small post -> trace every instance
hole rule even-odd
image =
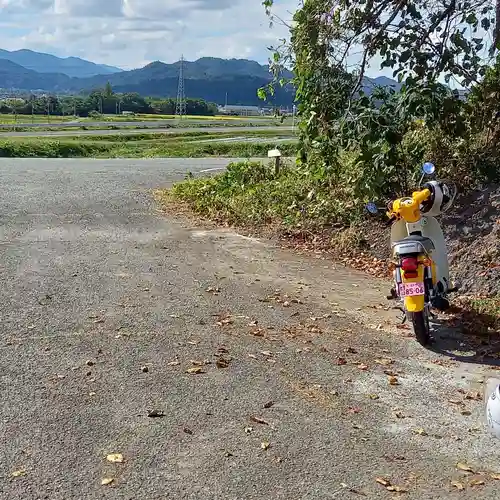
[[[281,152],[276,148],[268,151],[268,157],[270,158],[274,158],[275,162],[275,175],[279,175],[280,170],[280,166]]]

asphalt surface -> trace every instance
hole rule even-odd
[[[454,347],[467,361],[463,339],[449,335],[438,342],[441,354],[418,347],[408,330],[396,328],[394,313],[379,306],[388,286],[316,256],[300,255],[264,241],[198,225],[173,213],[160,213],[150,190],[182,179],[186,172],[222,168],[228,160],[0,160],[0,168],[0,312],[1,316],[0,499],[131,499],[383,499],[390,498],[431,499],[466,498],[498,499],[500,483],[489,474],[499,472],[498,443],[484,431],[482,402],[467,398],[469,391],[481,391],[490,368],[478,364],[452,361],[449,350]],[[123,463],[112,463],[105,458],[110,454],[122,454]],[[456,469],[459,461],[482,475]],[[408,490],[402,495],[387,489],[388,484]],[[187,373],[195,367],[204,373]],[[376,481],[386,477],[386,487]]]
[[[139,128],[135,129],[115,129],[111,130],[107,129],[83,130],[53,131],[26,131],[22,132],[6,131],[0,133],[0,139],[3,137],[32,137],[53,136],[57,137],[74,136],[91,136],[114,135],[132,135],[142,133],[153,133],[176,134],[191,132],[222,133],[233,133],[253,131],[272,131],[278,133],[284,131],[291,131],[293,127],[287,126],[257,126],[253,127],[245,126],[241,127],[233,126],[228,127],[190,127],[182,128],[149,128],[145,130]]]

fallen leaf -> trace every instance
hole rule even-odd
[[[451,399],[453,400],[448,400],[448,402],[456,405],[463,405],[463,401],[461,400],[455,400]]]
[[[205,363],[203,361],[195,360],[190,360],[190,363],[194,365],[195,366],[203,366]]]
[[[473,473],[474,471],[471,467],[464,463],[463,463],[460,462],[456,464],[456,468],[463,471]]]
[[[397,377],[398,375],[398,373],[392,370],[389,370],[387,369],[383,371],[383,373],[389,376],[392,376]]]
[[[402,487],[393,485],[390,485],[385,488],[389,491],[391,491],[400,493],[404,493],[408,492],[408,490]]]
[[[388,382],[389,384],[394,386],[399,384],[398,378],[394,376],[390,376],[388,380]]]
[[[176,360],[174,360],[168,363],[168,366],[176,366],[180,364],[180,362],[177,358]]]
[[[107,485],[111,484],[114,480],[113,478],[103,478],[101,481],[101,485]]]
[[[346,365],[347,363],[346,359],[344,358],[338,358],[336,362],[337,365]]]
[[[459,490],[464,490],[465,488],[465,486],[461,483],[457,481],[453,481],[452,480],[451,485],[455,487]]]
[[[273,400],[268,402],[263,405],[263,408],[267,409],[271,408],[274,404]]]
[[[404,456],[400,455],[388,456],[390,455],[384,455],[384,458],[390,462],[399,461],[405,461],[406,459]]]
[[[220,319],[216,322],[217,327],[218,326],[223,326],[231,324],[234,322],[232,318],[228,317]]]
[[[217,368],[223,369],[229,367],[230,361],[229,359],[226,359],[222,357],[221,357],[217,359],[216,364]]]
[[[198,374],[205,373],[202,367],[198,366],[196,366],[191,368],[190,368],[186,370],[187,373],[194,374]]]
[[[17,478],[26,475],[27,472],[26,469],[23,468],[12,472],[11,475],[11,477]]]
[[[500,473],[491,473],[490,476],[492,479],[496,480],[500,480]]]
[[[183,432],[189,435],[193,435],[193,431],[190,429],[186,427],[184,427],[183,430]]]
[[[248,357],[252,358],[253,359],[258,359],[256,355],[250,353],[249,355],[248,353]]]
[[[369,397],[371,400],[378,400],[379,398],[380,397],[376,394],[370,394]]]
[[[462,410],[461,413],[461,415],[465,416],[469,416],[473,413],[471,411],[467,410]]]
[[[116,453],[112,454],[108,454],[106,458],[107,460],[108,461],[114,463],[123,463],[124,461],[123,455],[119,453]]]
[[[157,410],[156,411],[155,409],[148,412],[148,417],[153,418],[160,418],[165,416],[165,414],[163,411]]]
[[[480,479],[472,479],[469,481],[469,485],[472,486],[480,486],[485,484],[485,481]]]
[[[480,392],[474,391],[472,392],[470,392],[465,395],[465,399],[471,400],[482,401],[483,398],[482,397]]]
[[[368,366],[365,364],[362,363],[358,365],[358,367],[359,369],[364,371],[368,370]]]
[[[269,425],[269,422],[259,417],[253,416],[251,416],[250,419],[251,421],[264,425]]]
[[[391,484],[389,480],[385,478],[379,477],[378,477],[374,480],[378,483],[385,487],[390,486]]]
[[[261,351],[260,354],[265,355],[263,356],[269,357],[273,356],[273,353],[270,351]]]
[[[420,428],[419,429],[415,429],[413,432],[418,435],[423,436],[427,436],[428,434],[424,429]]]
[[[251,336],[252,335],[258,337],[264,337],[265,335],[265,330],[261,328],[255,328],[250,331]]]
[[[383,359],[375,359],[374,362],[383,366],[388,366],[394,363],[394,361],[390,359],[386,358],[381,358]]]
[[[266,441],[265,441],[261,443],[261,447],[263,450],[267,450],[270,446],[270,443]]]

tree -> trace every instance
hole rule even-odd
[[[106,84],[104,91],[104,96],[109,99],[110,98],[114,95],[111,83],[108,81]]]
[[[456,94],[440,82],[453,79],[468,87],[477,85],[487,71],[488,61],[484,57],[489,48],[486,35],[496,22],[492,3],[487,0],[351,0],[302,0],[290,24],[290,41],[284,41],[272,51],[271,66],[275,78],[269,92],[287,82],[283,77],[284,68],[293,70],[292,82],[297,91],[301,147],[298,162],[305,176],[321,178],[335,189],[342,185],[342,191],[349,199],[345,206],[355,206],[368,197],[384,196],[384,189],[396,189],[412,182],[421,159],[428,154],[427,144],[438,144],[433,138],[444,138],[451,144],[454,140],[473,141],[462,103]],[[365,76],[367,68],[375,64],[383,68],[391,68],[402,87],[398,92],[373,89]],[[273,15],[273,0],[263,0],[263,4],[272,21],[282,22]]]

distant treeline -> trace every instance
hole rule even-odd
[[[155,114],[175,114],[176,100],[171,98],[158,98],[152,99],[144,97],[137,93],[114,93],[109,83],[105,88],[94,90],[89,95],[67,96],[38,96],[32,95],[22,99],[6,99],[0,102],[0,114],[20,114],[25,115],[34,114],[38,115],[47,114],[60,116],[65,115],[73,115],[84,117],[97,113],[104,114],[120,114],[124,112]],[[186,113],[190,115],[214,115],[217,111],[217,104],[209,103],[201,99],[195,99],[187,98],[186,103]]]

